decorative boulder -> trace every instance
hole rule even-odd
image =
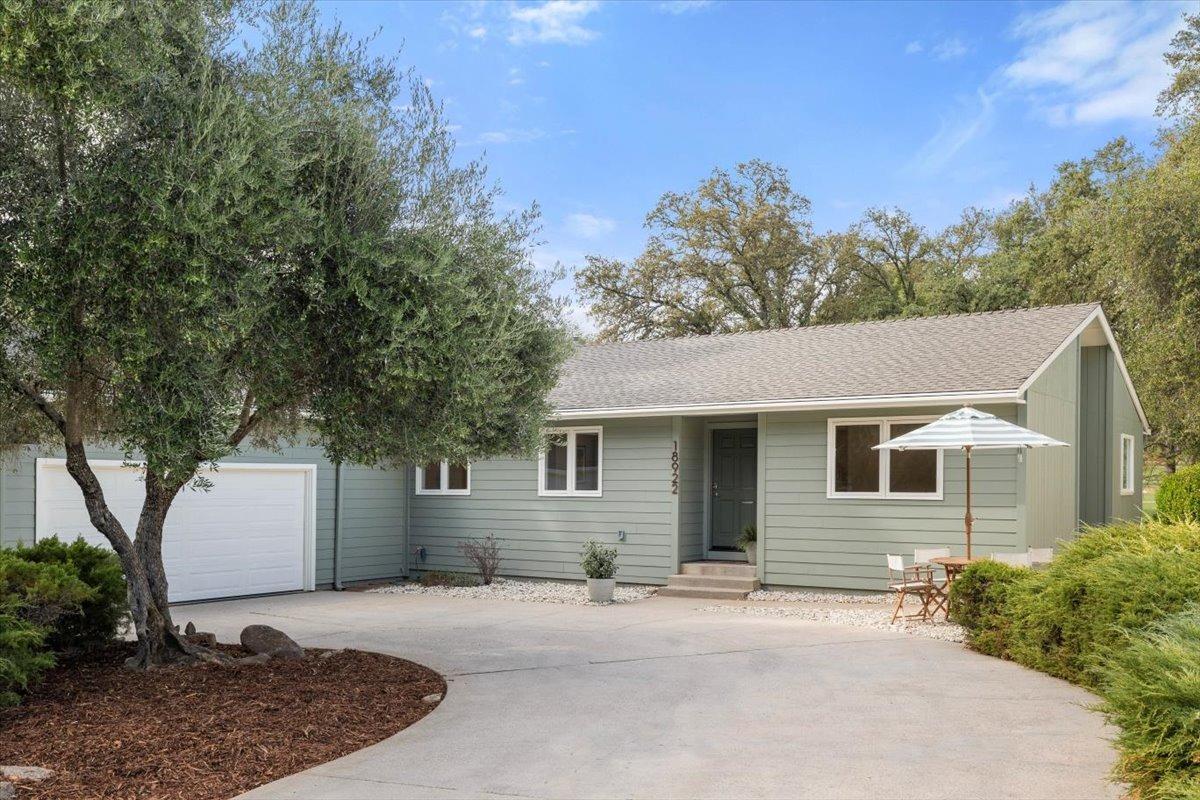
[[[10,781],[17,781],[40,782],[53,776],[53,770],[35,766],[26,766],[6,765],[0,767],[0,777]]]
[[[280,630],[267,625],[256,624],[245,627],[240,634],[240,642],[242,646],[253,653],[285,660],[299,660],[304,658],[304,650],[292,639]]]

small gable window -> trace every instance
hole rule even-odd
[[[1121,470],[1120,475],[1120,494],[1125,495],[1132,495],[1134,491],[1135,461],[1135,441],[1133,436],[1126,434],[1121,434],[1120,441],[1121,450],[1120,455]]]

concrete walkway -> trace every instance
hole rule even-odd
[[[1101,719],[1085,708],[1094,698],[1069,684],[945,643],[895,633],[794,620],[698,611],[705,601],[659,598],[625,606],[585,607],[376,594],[318,593],[178,607],[174,616],[231,641],[249,623],[275,624],[308,646],[361,648],[403,656],[442,671],[450,682],[447,697],[430,716],[387,741],[250,792],[248,798],[454,798],[481,797],[597,798],[636,797],[677,798],[1116,798],[1120,792],[1105,777],[1113,757]]]

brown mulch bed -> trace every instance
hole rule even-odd
[[[55,770],[55,776],[41,784],[22,784],[17,797],[41,800],[80,800],[84,798],[126,798],[174,800],[221,800],[373,744],[415,723],[438,705],[422,698],[447,691],[442,676],[419,664],[375,653],[347,650],[320,657],[323,651],[311,650],[303,661],[234,666],[203,666],[136,671],[121,667],[131,648],[122,646],[54,668],[20,706],[0,712],[0,763],[41,766]],[[222,646],[229,653],[241,655],[240,648]]]

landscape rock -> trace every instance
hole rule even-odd
[[[304,658],[304,650],[292,639],[280,630],[267,625],[257,624],[245,627],[240,634],[240,642],[242,646],[256,654],[267,654],[274,658],[285,660],[300,660]]]
[[[343,654],[345,651],[344,647],[343,649],[332,650],[328,650],[321,653],[318,657],[319,659],[324,660]]]
[[[191,636],[196,634],[196,628],[193,621],[189,621],[186,626],[183,633],[187,636]]]
[[[216,634],[209,632],[193,632],[185,635],[185,640],[191,644],[197,645],[202,647],[211,648],[215,647],[217,643]]]
[[[444,696],[440,693],[434,693],[425,696],[422,698],[424,702],[429,703],[436,703],[441,701]]]
[[[39,782],[50,778],[53,774],[53,770],[35,766],[22,766],[6,765],[0,767],[0,776],[6,780],[11,781],[18,781]]]
[[[0,782],[0,800],[15,800],[16,796],[16,791],[14,785],[9,782]]]
[[[251,665],[264,664],[268,662],[272,659],[272,655],[269,652],[255,655],[243,657],[236,660],[235,663],[238,665]]]

